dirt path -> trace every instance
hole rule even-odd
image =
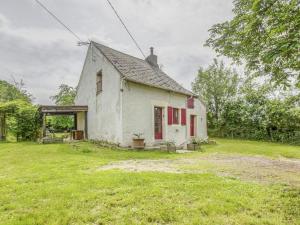
[[[300,160],[283,158],[279,159],[272,159],[264,157],[252,156],[241,156],[231,155],[213,154],[208,156],[195,158],[187,158],[172,160],[130,160],[115,162],[99,168],[101,170],[119,169],[134,172],[152,171],[156,172],[179,173],[213,173],[222,176],[228,176],[246,180],[271,183],[283,183],[288,185],[299,186],[300,188]]]

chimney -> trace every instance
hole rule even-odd
[[[158,56],[154,55],[154,48],[152,47],[150,47],[150,54],[146,59],[147,62],[152,66],[157,68],[159,67],[157,63],[157,57]]]

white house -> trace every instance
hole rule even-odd
[[[191,92],[185,89],[161,70],[157,63],[157,56],[153,54],[153,48],[151,48],[151,54],[144,60],[131,56],[95,42],[91,42],[87,54],[79,83],[75,101],[76,105],[84,105],[88,106],[86,122],[83,122],[84,113],[77,115],[77,129],[86,130],[86,137],[89,139],[104,140],[120,144],[125,147],[131,146],[132,140],[134,134],[141,133],[145,140],[146,146],[152,146],[157,143],[173,141],[178,145],[184,145],[189,142],[192,138],[207,138],[206,115],[206,108],[200,99]]]

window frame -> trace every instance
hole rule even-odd
[[[100,70],[96,75],[96,95],[100,94],[103,90],[103,77],[102,70]]]
[[[179,125],[180,117],[180,115],[179,108],[173,108],[172,117],[172,124],[177,125]]]

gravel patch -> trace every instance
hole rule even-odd
[[[177,173],[213,173],[220,176],[228,176],[250,181],[256,181],[266,183],[281,183],[300,187],[300,160],[294,159],[285,159],[287,158],[274,159],[258,156],[239,156],[233,155],[214,154],[203,157],[191,158],[186,158],[171,160],[167,159],[153,160],[129,160],[114,162],[110,164],[100,167],[99,170],[104,170],[119,169],[131,172],[154,172]]]

